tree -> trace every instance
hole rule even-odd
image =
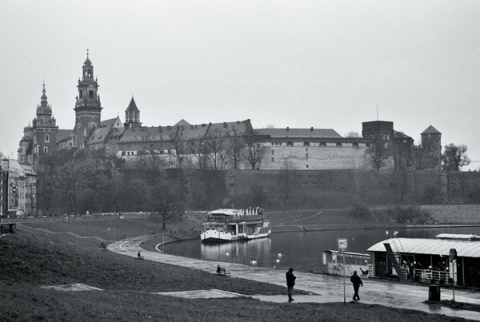
[[[199,169],[207,169],[208,167],[209,154],[208,145],[206,141],[202,138],[194,140],[192,140],[188,141],[188,149],[189,153],[194,155],[197,158],[198,164]]]
[[[378,170],[382,167],[389,158],[391,153],[389,152],[387,141],[380,136],[375,136],[372,141],[371,145],[365,151],[365,155],[368,161],[371,162],[375,169]]]
[[[242,135],[238,135],[237,131],[234,129],[227,134],[227,137],[230,142],[230,144],[225,154],[230,158],[233,164],[233,169],[237,170],[241,159],[243,147],[245,146],[245,140],[243,136]]]
[[[299,182],[297,172],[297,170],[293,164],[287,160],[284,160],[284,163],[277,177],[277,183],[279,191],[281,192],[285,200],[289,199],[293,191],[297,186]]]
[[[163,181],[158,183],[150,190],[149,207],[151,212],[150,219],[155,222],[160,222],[162,225],[162,229],[165,230],[167,222],[174,219],[180,219],[184,212],[184,206],[181,200],[180,187],[176,182],[170,181]]]
[[[258,164],[259,165],[260,164],[262,159],[263,159],[264,153],[264,147],[260,144],[256,142],[256,139],[254,135],[245,135],[246,148],[245,152],[246,158],[250,164],[252,168],[252,170],[255,170]]]
[[[466,153],[467,151],[467,145],[459,145],[457,146],[451,143],[451,144],[445,146],[443,155],[442,153],[443,166],[444,170],[451,171],[459,171],[461,167],[468,165],[471,162],[469,158]]]
[[[223,132],[220,129],[216,128],[211,131],[209,131],[205,138],[205,142],[207,150],[210,156],[210,160],[212,161],[213,170],[217,170],[218,166],[218,162],[220,158],[221,164],[221,168],[223,168],[223,160],[224,160],[222,152],[226,138]]]
[[[345,137],[350,138],[359,138],[360,136],[359,132],[353,131],[349,131],[345,136]]]
[[[391,185],[392,189],[396,192],[401,202],[402,201],[403,201],[406,194],[407,196],[409,188],[408,185],[408,172],[406,168],[401,168],[403,169],[393,171],[392,174],[392,180]]]

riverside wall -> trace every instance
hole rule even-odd
[[[309,193],[307,194],[335,191],[349,193],[359,193],[371,191],[391,190],[392,192],[404,190],[409,196],[423,196],[425,189],[433,187],[437,189],[437,202],[458,200],[459,202],[469,196],[471,192],[480,189],[480,172],[446,172],[438,170],[379,170],[310,170],[306,171],[292,170],[290,174],[295,182],[295,194]],[[226,176],[226,185],[229,196],[250,194],[254,186],[261,187],[268,192],[279,191],[279,179],[285,172],[281,170],[238,170],[228,172]]]

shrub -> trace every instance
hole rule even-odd
[[[419,206],[415,206],[404,208],[398,206],[393,210],[392,210],[395,220],[399,223],[422,224],[426,224],[435,223],[431,215],[428,210],[422,210]]]
[[[266,198],[266,194],[264,189],[263,186],[255,185],[251,187],[252,201],[254,206],[255,205],[261,205],[265,202]]]
[[[430,203],[434,203],[438,201],[439,199],[440,194],[440,190],[438,186],[434,185],[429,185],[424,188],[424,196],[426,200]]]
[[[360,203],[356,202],[355,204],[354,202],[353,208],[350,212],[350,215],[355,218],[362,219],[369,218],[367,217],[372,216],[372,210],[368,207],[370,206]]]
[[[468,198],[474,203],[479,203],[480,201],[480,185],[477,184],[476,183],[468,193]]]

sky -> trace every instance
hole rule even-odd
[[[43,81],[58,126],[62,129],[73,129],[75,120],[74,107],[78,81],[88,51],[99,85],[103,120],[118,117],[125,121],[125,111],[133,95],[144,126],[173,125],[182,119],[192,124],[226,122],[250,119],[253,127],[331,128],[343,136],[352,131],[362,133],[362,122],[378,120],[394,122],[394,129],[410,136],[419,145],[422,132],[431,125],[442,133],[442,144],[466,144],[471,163],[465,170],[480,169],[479,119],[480,97],[480,0],[428,1],[254,0],[132,0],[74,1],[2,0],[0,4],[0,95],[2,116],[0,120],[0,152],[15,159],[24,127],[32,123],[41,97]]]

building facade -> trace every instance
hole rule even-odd
[[[102,121],[101,114],[102,110],[97,79],[94,75],[94,69],[87,50],[87,57],[82,66],[82,74],[77,83],[77,95],[74,109],[75,113],[75,125],[73,129],[59,129],[53,116],[51,107],[48,103],[44,84],[40,103],[37,107],[36,116],[31,125],[25,127],[18,151],[18,159],[21,164],[32,165],[35,170],[41,158],[58,150],[77,148],[103,151],[108,155],[120,157],[130,161],[149,155],[160,157],[166,167],[204,167],[214,169],[251,169],[278,170],[288,166],[299,170],[370,169],[372,165],[366,154],[376,140],[381,138],[389,155],[382,168],[389,169],[415,168],[434,168],[438,166],[441,154],[441,134],[431,126],[422,133],[422,147],[415,147],[411,137],[395,130],[393,122],[387,121],[362,122],[362,137],[343,137],[334,130],[313,128],[254,129],[250,120],[216,123],[191,124],[184,120],[170,126],[143,126],[140,117],[140,111],[133,97],[125,110],[125,123],[119,117]]]

